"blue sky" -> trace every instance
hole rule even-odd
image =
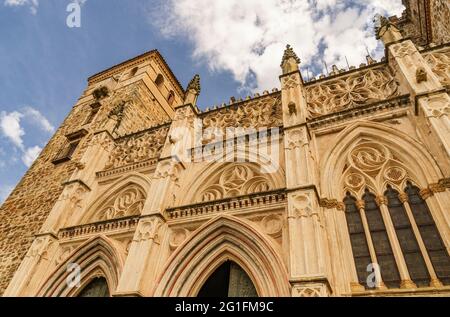
[[[81,28],[68,28],[66,6],[74,0],[0,0],[0,151],[0,203],[20,179],[33,160],[68,113],[86,86],[86,79],[92,74],[149,50],[156,48],[161,52],[182,84],[186,85],[195,73],[200,73],[202,82],[202,93],[198,102],[201,108],[229,101],[230,96],[242,96],[278,86],[279,65],[284,46],[290,42],[302,60],[303,70],[318,74],[324,72],[323,61],[343,67],[345,56],[355,66],[364,61],[366,48],[376,57],[382,57],[382,48],[373,36],[371,20],[375,13],[398,14],[402,9],[400,0],[263,0],[89,0],[81,0]]]

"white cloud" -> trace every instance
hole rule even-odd
[[[16,111],[9,113],[2,111],[0,114],[0,128],[2,133],[17,147],[23,150],[24,146],[23,145],[23,139],[22,139],[25,134],[25,132],[21,126],[19,121],[23,118],[23,114]]]
[[[212,71],[231,71],[235,79],[241,83],[243,89],[258,90],[279,86],[278,76],[280,72],[279,64],[286,44],[290,44],[302,60],[303,68],[308,67],[312,72],[323,71],[324,60],[328,65],[337,64],[341,69],[346,63],[346,57],[350,64],[356,66],[365,61],[367,50],[378,59],[382,56],[382,49],[374,36],[372,21],[375,14],[380,13],[386,15],[401,14],[403,7],[400,0],[249,0],[196,0],[170,0],[161,3],[161,7],[151,13],[152,22],[167,37],[183,37],[189,39],[194,45],[193,57],[197,60],[205,61]],[[252,78],[252,74],[256,75],[256,80]]]
[[[27,150],[23,153],[22,158],[23,163],[29,168],[36,159],[42,150],[42,148],[38,146],[32,146],[34,147],[27,148]]]
[[[19,149],[22,154],[22,162],[29,168],[42,149],[40,146],[25,147],[24,143],[25,131],[21,123],[22,120],[26,120],[31,123],[37,126],[42,130],[48,133],[53,133],[55,129],[53,125],[37,110],[31,107],[26,107],[20,111],[14,111],[9,113],[4,111],[0,112],[0,134],[7,138],[15,147]],[[12,156],[11,159],[15,159]]]
[[[5,0],[4,3],[5,6],[9,6],[13,7],[20,6],[29,6],[32,14],[36,14],[37,13],[37,9],[39,5],[39,1],[37,0]]]
[[[40,128],[47,132],[53,133],[55,131],[55,127],[49,122],[47,118],[46,118],[37,110],[31,107],[26,107],[23,112],[24,116],[28,117],[32,120],[31,121],[38,125]]]

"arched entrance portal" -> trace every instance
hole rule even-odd
[[[256,289],[252,281],[246,272],[237,264],[231,261],[226,261],[212,274],[204,284],[198,293],[198,297],[258,297]]]

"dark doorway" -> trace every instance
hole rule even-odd
[[[102,277],[98,278],[95,278],[79,293],[78,297],[110,297],[108,286],[106,279]]]
[[[220,266],[208,279],[203,286],[198,294],[198,297],[258,297],[257,293],[252,281],[245,271],[238,265],[231,261],[227,261]]]

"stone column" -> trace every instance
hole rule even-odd
[[[397,28],[386,19],[382,17],[381,26],[377,31],[377,37],[382,39],[387,48],[389,61],[390,66],[395,69],[397,78],[406,86],[416,107],[415,111],[420,117],[424,117],[430,128],[434,138],[438,140],[444,151],[447,160],[450,159],[450,121],[449,117],[450,111],[450,96],[412,41],[408,39],[403,39]]]
[[[115,296],[147,296],[156,285],[156,280],[167,258],[169,229],[165,218],[164,211],[174,200],[174,192],[178,185],[179,176],[189,163],[190,156],[186,152],[192,147],[194,118],[199,114],[195,104],[185,102],[196,102],[200,90],[199,79],[197,74],[188,86],[184,105],[175,108],[175,116],[150,186],[148,198],[144,206],[141,218],[134,236],[119,282]]]
[[[316,187],[315,162],[312,152],[312,146],[308,126],[306,125],[307,107],[301,74],[299,70],[300,61],[290,46],[287,46],[282,61],[281,66],[283,73],[280,77],[282,90],[283,119],[285,134],[284,138],[286,163],[286,181],[288,193],[289,270],[292,287],[292,296],[327,296],[331,293],[327,276],[326,253],[326,242],[324,232],[324,221],[322,211],[319,205],[319,199]]]

